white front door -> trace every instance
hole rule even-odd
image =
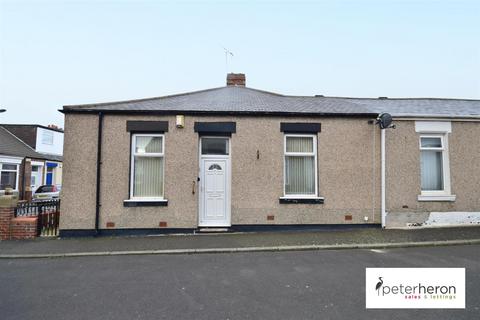
[[[43,164],[41,165],[32,165],[31,178],[31,188],[32,194],[43,184],[42,182],[43,174],[42,172],[43,168]]]
[[[200,161],[200,199],[199,226],[210,227],[221,227],[230,226],[230,164],[228,138],[202,138],[205,145],[212,143],[212,150],[218,153],[224,153],[215,155],[208,152],[208,148],[204,146]],[[226,148],[218,146],[224,143]],[[204,139],[217,139],[206,141]]]

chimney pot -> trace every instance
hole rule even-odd
[[[245,74],[241,73],[228,73],[227,76],[227,86],[241,86],[245,87],[246,85],[246,79]]]

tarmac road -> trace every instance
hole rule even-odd
[[[0,260],[0,318],[4,320],[11,319],[250,319],[478,319],[480,315],[480,245],[464,246],[428,247],[379,250],[339,250],[284,252],[266,252],[223,254],[163,255],[80,257],[76,258]],[[467,267],[467,308],[463,310],[365,310],[365,267]]]

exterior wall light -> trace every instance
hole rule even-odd
[[[176,127],[179,128],[184,128],[185,124],[185,119],[184,115],[176,115]]]

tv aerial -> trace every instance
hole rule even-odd
[[[228,73],[228,62],[229,56],[231,60],[232,59],[234,55],[233,52],[232,52],[228,49],[224,47],[223,47],[225,54],[225,63],[226,73]]]

